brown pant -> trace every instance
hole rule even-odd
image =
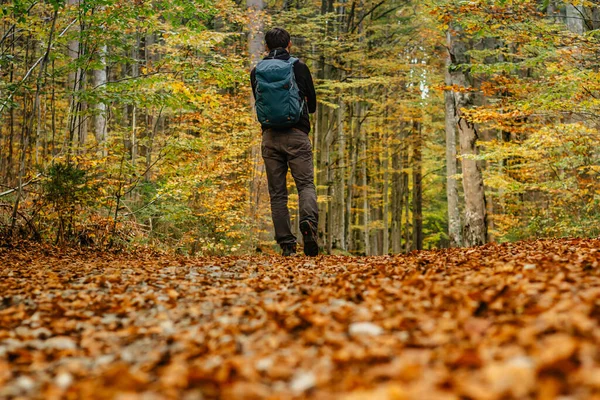
[[[316,192],[314,182],[314,172],[312,156],[312,147],[307,133],[295,128],[278,130],[268,129],[263,132],[261,150],[266,169],[271,205],[272,218],[275,230],[275,238],[278,244],[282,245],[296,243],[296,237],[292,234],[288,206],[288,193],[286,179],[289,166],[295,182],[299,196],[299,207],[300,221],[309,220],[316,226],[318,221],[318,210]]]

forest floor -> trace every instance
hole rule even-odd
[[[360,258],[331,256],[315,258],[250,257],[190,258],[160,255],[151,252],[109,253],[22,246],[0,250],[0,398],[9,398],[232,399],[294,398],[339,399],[600,399],[600,240],[561,239],[484,246],[478,248],[415,252],[405,256]]]

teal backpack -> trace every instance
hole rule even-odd
[[[304,101],[300,98],[300,94],[293,68],[298,59],[291,57],[287,60],[273,59],[266,59],[259,62],[256,67],[255,74],[256,72],[255,104],[258,120],[264,126],[270,128],[284,128],[293,126],[297,124],[302,114],[304,106]]]

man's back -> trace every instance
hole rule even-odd
[[[300,90],[300,94],[301,98],[305,99],[305,106],[299,121],[294,127],[308,134],[310,131],[310,126],[309,113],[314,113],[316,110],[316,94],[311,74],[309,69],[303,61],[299,61],[294,64],[294,72],[296,81]],[[270,51],[269,55],[265,59],[273,58],[283,60],[288,60],[290,56],[289,52],[283,48],[279,48]],[[251,82],[254,96],[256,99],[256,87],[257,83],[256,76],[256,69],[253,69],[251,73]],[[262,126],[263,130],[267,128],[266,126]]]

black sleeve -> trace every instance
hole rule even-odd
[[[253,68],[250,75],[250,80],[251,84],[252,92],[254,99],[256,99],[255,86],[256,88],[256,70],[257,69]]]
[[[296,76],[296,80],[303,96],[307,98],[308,111],[312,113],[316,112],[317,103],[316,94],[311,74],[309,69],[307,65],[302,62],[297,62],[294,67],[294,71]]]

